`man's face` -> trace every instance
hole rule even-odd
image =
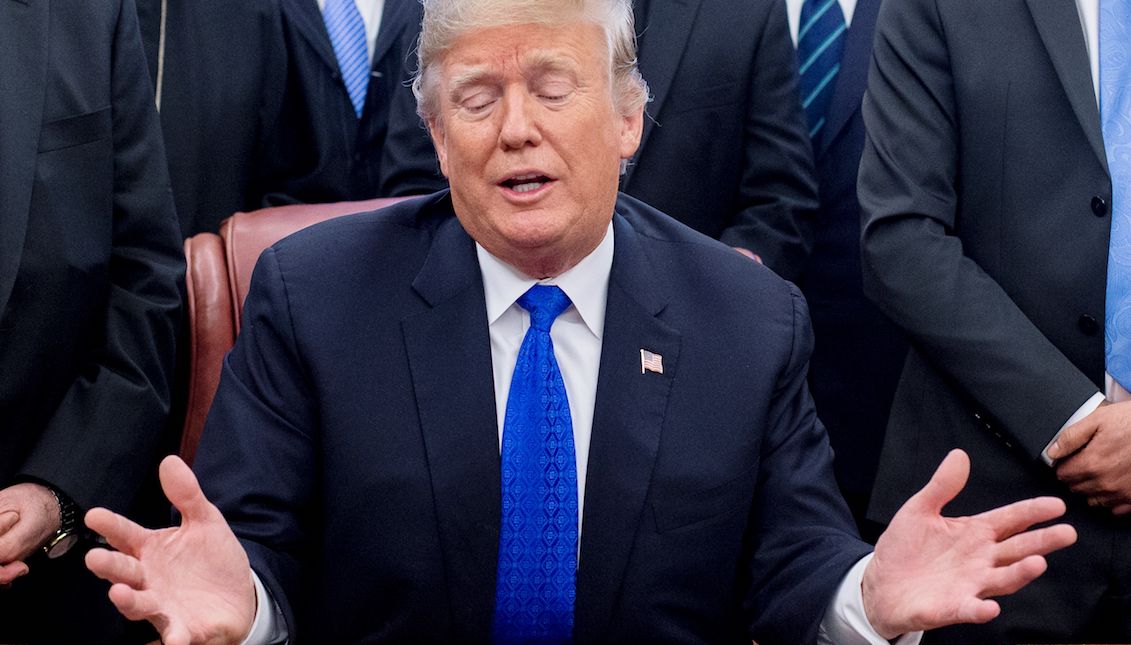
[[[455,212],[470,235],[492,254],[534,278],[550,277],[569,269],[597,246],[603,237],[614,208],[621,160],[632,156],[639,142],[643,122],[642,109],[628,116],[621,115],[614,105],[605,39],[601,27],[585,22],[571,22],[563,26],[515,25],[472,30],[456,39],[440,61],[439,116],[428,123],[443,173],[449,180]]]

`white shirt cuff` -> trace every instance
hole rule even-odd
[[[888,641],[876,632],[865,615],[861,586],[865,568],[873,556],[869,553],[854,565],[845,576],[837,590],[819,626],[818,641],[819,645],[888,645],[892,643],[899,645],[917,645],[922,637],[923,632],[915,632],[903,635],[892,641]]]
[[[1105,398],[1103,393],[1097,392],[1088,399],[1061,427],[1048,443],[1042,451],[1041,456],[1042,461],[1047,465],[1052,466],[1053,461],[1048,454],[1048,450],[1052,445],[1067,428],[1083,419],[1098,408]]]
[[[285,620],[279,608],[253,569],[252,577],[255,588],[257,601],[255,618],[250,631],[240,645],[273,645],[286,642],[288,637]]]

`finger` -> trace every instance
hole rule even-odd
[[[0,566],[0,585],[8,585],[21,576],[27,574],[29,570],[28,566],[23,561],[16,561]]]
[[[1098,429],[1100,424],[1093,413],[1062,431],[1047,451],[1048,456],[1053,459],[1059,459],[1074,453],[1088,443]]]
[[[971,519],[990,526],[1000,540],[1020,532],[1035,524],[1051,520],[1061,516],[1066,510],[1066,506],[1063,500],[1053,497],[1039,497],[1022,500],[976,515]]]
[[[987,596],[1002,596],[1014,593],[1037,578],[1047,570],[1047,562],[1043,556],[1033,555],[1018,561],[1006,567],[997,568],[990,573],[980,595]]]
[[[1076,530],[1066,523],[1017,534],[1005,540],[998,545],[995,554],[995,565],[1000,566],[1010,565],[1033,555],[1046,555],[1054,551],[1068,546],[1074,543],[1077,538]]]
[[[159,609],[152,595],[147,592],[135,589],[125,584],[117,583],[112,585],[109,591],[109,598],[123,616],[131,620],[144,620],[156,617],[159,613]]]
[[[184,523],[207,520],[212,519],[217,511],[204,495],[195,476],[185,462],[175,456],[168,456],[160,463],[159,474],[162,487],[168,499],[181,514]]]
[[[85,562],[88,569],[97,576],[113,583],[125,584],[135,589],[142,589],[145,585],[145,578],[140,562],[135,558],[120,552],[114,552],[103,549],[92,549],[86,555]]]
[[[136,556],[150,531],[125,517],[104,508],[94,508],[87,512],[84,520],[88,528],[103,536],[113,548]]]
[[[906,506],[911,507],[916,507],[920,510],[936,515],[941,514],[942,508],[957,496],[965,485],[969,474],[970,466],[969,458],[965,452],[956,449],[949,452],[925,486],[909,500]]]
[[[970,598],[962,603],[956,615],[955,623],[969,623],[980,624],[988,622],[998,616],[1001,611],[1000,606],[996,601],[989,599]]]
[[[162,631],[162,638],[164,645],[190,645],[191,641],[191,634],[181,623],[174,623],[169,625],[166,629]]]
[[[16,510],[12,510],[0,513],[0,534],[6,533],[14,527],[19,521],[20,515]]]

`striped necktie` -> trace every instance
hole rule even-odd
[[[337,59],[342,79],[356,114],[359,119],[363,112],[368,86],[370,71],[365,25],[360,13],[354,0],[326,0],[323,10],[323,17],[334,52]]]
[[[1111,224],[1107,278],[1105,333],[1105,354],[1107,371],[1123,388],[1131,388],[1131,3],[1126,0],[1100,0],[1099,59],[1100,112],[1105,149],[1112,183]]]
[[[577,475],[571,416],[563,379],[554,354],[550,330],[555,319],[572,303],[562,290],[557,286],[535,285],[518,299],[518,304],[530,313],[530,326],[520,347],[506,405],[501,454],[502,507],[492,639],[494,644],[571,643],[573,627],[578,536]]]
[[[800,16],[797,46],[802,104],[806,112],[811,140],[816,143],[825,124],[827,112],[833,93],[836,77],[839,72],[847,27],[839,0],[804,0]]]

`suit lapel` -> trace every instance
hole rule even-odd
[[[1073,0],[1026,0],[1034,21],[1074,111],[1094,151],[1101,162],[1103,168],[1107,171],[1107,159],[1102,137],[1100,119],[1090,72],[1090,66],[1077,8]]]
[[[382,17],[376,40],[372,62],[374,69],[398,39],[401,34],[408,26],[413,14],[412,8],[409,3],[418,0],[386,0],[382,12]]]
[[[20,264],[27,227],[38,152],[38,142],[43,116],[47,66],[47,26],[49,11],[49,0],[0,0],[0,87],[0,316],[5,311]]]
[[[501,502],[499,451],[490,348],[482,283],[473,243],[453,216],[438,229],[427,259],[412,286],[432,308],[405,320],[402,325],[434,495],[455,630],[453,642],[485,642],[489,637],[493,608]]]
[[[880,0],[859,0],[854,10],[851,24],[847,32],[844,51],[842,55],[841,65],[828,111],[826,125],[819,139],[816,155],[819,158],[851,119],[861,108],[862,99],[866,86],[873,45],[873,36]]]
[[[643,132],[638,152],[644,150],[650,135],[656,124],[654,119],[660,115],[681,60],[698,11],[701,0],[652,0],[647,17],[636,16],[637,29],[644,29],[640,39],[641,54],[639,61],[640,72],[647,83],[653,98],[647,110],[651,118],[645,118]],[[633,166],[630,166],[628,174],[625,178],[625,186],[631,179]]]
[[[601,642],[617,603],[631,548],[639,527],[660,440],[661,429],[672,382],[678,365],[680,335],[658,318],[667,300],[652,279],[657,275],[642,247],[641,238],[619,214],[614,220],[615,250],[609,286],[606,316],[587,475],[575,614],[575,642]],[[641,348],[662,355],[663,374],[641,371]]]
[[[283,0],[284,13],[291,23],[302,35],[319,57],[329,68],[334,74],[339,72],[338,62],[321,14],[315,0]]]

